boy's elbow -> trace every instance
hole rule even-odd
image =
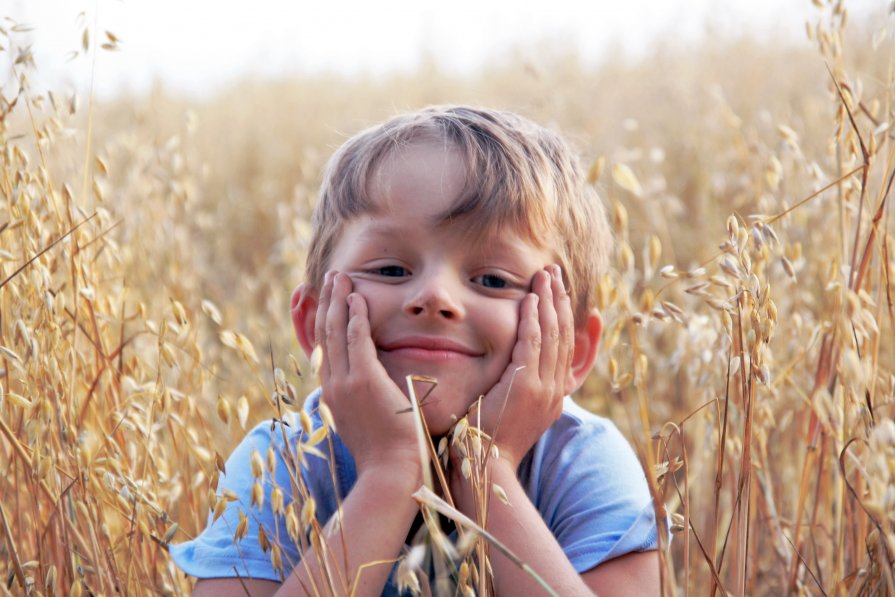
[[[585,583],[593,593],[601,597],[624,596],[648,596],[661,594],[661,582],[659,570],[660,559],[656,550],[640,552],[632,552],[602,563],[581,575]]]

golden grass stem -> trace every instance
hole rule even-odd
[[[26,584],[25,574],[16,547],[4,509],[0,503],[0,520],[7,543],[16,578],[24,591]]]
[[[840,177],[804,198],[788,208],[762,221],[766,224],[772,224],[819,196],[828,190],[837,186],[855,174],[863,170],[864,165],[856,167]]]
[[[720,502],[723,484],[725,456],[727,451],[728,417],[730,404],[730,390],[731,366],[733,351],[732,343],[727,354],[727,363],[725,379],[725,388],[723,406],[723,414],[719,417],[720,421],[718,449],[716,459],[716,467],[714,487],[714,493],[712,539],[710,549],[713,559],[710,563],[713,575],[711,593],[713,597],[717,589],[721,589],[718,574],[722,566],[724,549],[719,552],[717,548],[718,532],[721,522]]]
[[[430,507],[439,513],[462,525],[484,537],[504,555],[533,578],[550,595],[558,597],[558,594],[537,573],[506,546],[490,533],[471,519],[455,508],[451,507],[448,503],[425,486],[421,486],[413,495],[414,499],[422,506]]]
[[[94,213],[82,220],[77,224],[71,227],[63,234],[39,251],[0,282],[0,288],[3,287],[33,263],[54,247],[60,242],[64,240],[72,234],[79,228],[94,218],[98,214]]]

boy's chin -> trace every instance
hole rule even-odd
[[[414,387],[414,392],[421,405],[427,427],[431,436],[436,437],[445,435],[458,420],[467,414],[469,408],[475,402],[475,398],[468,397],[475,392],[467,388],[452,388],[441,382],[433,388],[431,384],[424,382],[415,382]],[[407,395],[407,389],[403,391]]]
[[[458,420],[467,414],[468,409],[472,402],[460,404],[454,403],[453,405],[442,402],[436,398],[430,397],[431,402],[427,405],[425,400],[423,403],[423,412],[429,432],[432,437],[437,437],[442,436],[448,433]]]
[[[426,423],[431,437],[437,438],[447,435],[450,430],[459,418],[445,417],[432,417],[426,416]]]

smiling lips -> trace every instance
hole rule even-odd
[[[479,357],[481,354],[461,344],[448,339],[427,337],[408,337],[385,343],[379,347],[382,352],[397,356],[410,358],[416,360],[434,361],[457,360]]]

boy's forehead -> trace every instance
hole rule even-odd
[[[439,216],[410,218],[405,214],[391,210],[377,210],[377,212],[359,216],[359,226],[350,232],[349,236],[364,244],[369,243],[387,250],[391,247],[413,248],[415,246],[429,246],[433,241],[433,233],[445,233],[460,240],[459,246],[471,256],[492,257],[512,257],[528,248],[540,251],[546,249],[545,243],[541,242],[530,234],[496,222],[484,227],[470,226],[470,216],[456,219],[445,219]]]
[[[479,251],[490,245],[497,249],[505,245],[528,245],[540,249],[552,243],[548,222],[541,221],[520,204],[525,201],[508,198],[516,194],[499,181],[497,172],[483,173],[469,171],[472,165],[462,150],[449,141],[437,139],[417,139],[406,144],[393,146],[371,170],[366,189],[366,211],[377,220],[368,233],[380,236],[405,235],[413,228],[446,228],[461,235]]]
[[[413,200],[397,207],[411,208],[428,198],[439,199],[442,205],[453,204],[465,193],[467,186],[467,166],[459,151],[451,145],[440,144],[432,141],[416,141],[409,145],[394,147],[383,156],[374,167],[366,186],[368,197],[376,209],[388,209],[398,200]],[[426,208],[427,204],[421,204],[417,206]]]

